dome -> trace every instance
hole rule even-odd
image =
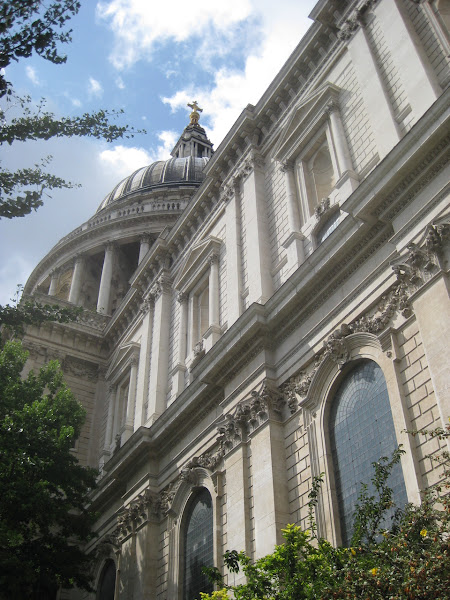
[[[186,185],[200,185],[204,178],[203,170],[209,159],[206,157],[197,157],[188,156],[180,158],[173,158],[163,161],[158,161],[148,166],[139,169],[123,180],[105,197],[96,212],[98,212],[125,198],[135,194],[140,193],[161,187],[179,186]]]

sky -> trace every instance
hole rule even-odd
[[[200,122],[216,148],[246,105],[256,103],[312,23],[308,16],[317,0],[208,0],[199,4],[176,0],[155,2],[151,0],[84,0],[79,13],[71,19],[72,42],[60,48],[68,56],[66,64],[54,65],[36,56],[12,64],[6,70],[6,77],[20,95],[29,94],[35,102],[45,97],[48,109],[60,116],[74,116],[104,108],[125,111],[117,122],[146,132],[110,144],[89,138],[77,138],[17,143],[0,148],[2,164],[12,170],[32,166],[48,155],[53,157],[48,170],[82,187],[53,191],[41,208],[26,217],[0,220],[0,304],[8,303],[13,296],[17,285],[25,283],[33,268],[60,239],[92,216],[103,199],[119,181],[141,167],[170,157],[170,152],[189,120],[188,102],[196,100],[203,109]]]

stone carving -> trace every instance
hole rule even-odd
[[[140,313],[145,316],[153,307],[154,305],[154,296],[150,295],[145,299],[144,299],[139,308]]]
[[[330,207],[330,200],[327,196],[327,198],[323,198],[320,203],[316,206],[314,210],[315,216],[317,219],[321,219],[324,214],[329,211]]]
[[[194,349],[194,358],[201,358],[205,353],[203,339],[201,340],[195,344]]]
[[[221,457],[242,442],[246,441],[249,435],[270,418],[281,419],[283,409],[285,402],[284,395],[268,380],[264,380],[259,389],[251,391],[249,395],[239,402],[232,413],[226,414],[223,422],[218,425],[218,435],[217,440],[219,444],[219,454]]]
[[[77,322],[97,330],[102,331],[104,330],[110,319],[110,317],[88,310],[84,310],[78,317]]]
[[[155,301],[158,299],[161,294],[166,293],[170,293],[172,280],[166,275],[162,274],[153,285],[150,293],[154,297]]]
[[[82,361],[73,358],[69,358],[64,361],[63,367],[63,371],[78,378],[86,379],[90,381],[97,381],[99,375],[98,370],[98,365],[93,364]]]
[[[122,509],[117,516],[117,527],[115,531],[118,541],[121,541],[122,539],[135,531],[137,527],[151,519],[159,519],[160,504],[160,500],[159,496],[147,487],[143,492],[130,502],[130,504]]]
[[[176,493],[183,482],[191,484],[193,486],[198,485],[198,479],[195,467],[189,464],[184,468],[183,468],[177,478],[165,489],[159,494],[159,507],[162,513],[166,515],[170,512]]]
[[[366,14],[374,4],[376,4],[377,0],[365,0],[357,9],[353,11],[349,18],[346,19],[341,26],[340,30],[338,33],[338,38],[344,41],[348,41],[352,37],[359,27],[365,25],[365,16]]]
[[[380,301],[372,315],[364,315],[349,324],[342,324],[340,328],[334,331],[323,343],[323,348],[315,357],[313,364],[309,370],[291,378],[282,387],[282,392],[292,415],[297,411],[302,401],[308,394],[311,383],[318,369],[326,358],[330,357],[341,369],[349,359],[349,353],[346,342],[346,337],[355,333],[365,332],[376,335],[385,329],[394,316],[398,313],[406,318],[411,315],[411,309],[409,304],[407,287],[403,281],[398,281]]]
[[[440,223],[439,225],[431,224],[427,228],[421,245],[412,242],[407,245],[407,253],[398,261],[391,265],[394,271],[398,280],[408,291],[413,292],[417,290],[437,272],[442,268],[444,260],[444,254],[448,242],[450,227],[449,223]]]
[[[177,301],[181,304],[186,303],[188,300],[189,294],[188,294],[185,292],[178,292],[177,297]]]

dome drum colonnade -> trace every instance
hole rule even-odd
[[[60,242],[47,258],[47,262],[54,252],[65,255],[62,263],[50,270],[37,268],[37,280],[32,291],[38,291],[106,315],[112,315],[129,289],[129,279],[149,250],[156,237],[166,228],[172,225],[183,211],[203,179],[203,170],[208,158],[186,156],[157,162],[138,170],[118,184],[111,193],[106,196],[93,218]],[[198,141],[194,150],[198,152]],[[132,223],[123,222],[131,219]]]

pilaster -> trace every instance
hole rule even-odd
[[[225,215],[226,225],[226,265],[227,287],[227,316],[229,325],[233,324],[240,316],[242,309],[242,278],[241,273],[242,269],[241,260],[241,224],[240,205],[241,183],[240,178],[235,178],[230,186],[225,190],[224,199],[226,203]]]
[[[248,285],[249,303],[257,302],[263,304],[270,298],[273,292],[273,284],[271,274],[271,257],[269,239],[267,215],[267,208],[265,199],[264,162],[263,158],[253,150],[242,167],[243,189],[243,200],[245,204],[245,221],[247,241]]]
[[[172,292],[171,279],[164,272],[153,287],[151,292],[155,299],[154,312],[154,321],[152,341],[152,358],[150,368],[149,397],[149,403],[147,417],[147,422],[151,423],[158,418],[165,408],[166,404],[168,373],[169,335]]]
[[[148,405],[149,382],[151,347],[153,328],[154,308],[154,298],[150,295],[143,303],[140,310],[143,314],[141,329],[140,355],[138,373],[135,411],[134,422],[134,429],[136,430],[141,426],[145,424]]]

